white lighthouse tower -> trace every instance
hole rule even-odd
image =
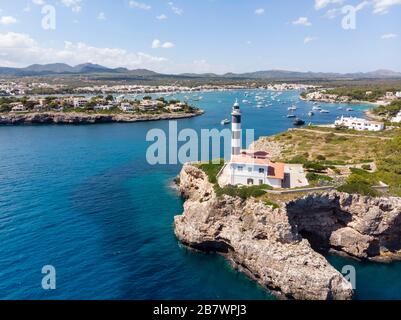
[[[232,111],[232,151],[231,158],[232,158],[241,154],[242,142],[242,138],[241,117],[241,113],[240,106],[237,100],[234,105]]]

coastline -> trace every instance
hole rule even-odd
[[[182,113],[144,114],[140,115],[128,114],[97,114],[75,113],[76,112],[68,113],[49,112],[37,113],[27,113],[23,114],[13,113],[0,114],[0,126],[12,125],[39,124],[64,124],[81,125],[94,124],[117,123],[130,123],[151,121],[170,120],[176,120],[196,117],[204,114],[204,110],[198,110],[193,113]]]
[[[360,100],[342,101],[336,101],[328,99],[307,99],[303,97],[300,94],[300,100],[310,102],[319,102],[323,103],[340,104],[365,104],[370,105],[376,107],[381,105],[376,101],[377,102],[364,101]]]
[[[369,120],[374,121],[385,121],[385,119],[383,119],[383,117],[375,115],[372,111],[374,109],[367,109],[369,110],[365,110],[364,113],[365,117]]]

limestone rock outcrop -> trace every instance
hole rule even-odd
[[[203,111],[197,111],[193,113],[176,113],[154,114],[144,114],[138,115],[132,114],[102,114],[70,113],[47,112],[41,113],[16,113],[0,114],[0,125],[36,124],[90,124],[101,123],[124,122],[128,123],[133,122],[167,120],[181,119],[194,117],[203,114]]]
[[[184,205],[184,214],[175,218],[175,233],[179,240],[184,244],[194,249],[208,252],[217,252],[225,256],[235,268],[244,273],[280,297],[291,299],[306,299],[315,300],[338,299],[343,300],[352,298],[353,292],[351,284],[344,279],[340,272],[334,269],[322,255],[314,250],[307,239],[302,238],[290,221],[285,207],[274,209],[261,202],[252,199],[244,201],[238,198],[229,197],[217,198],[204,172],[192,165],[185,165],[180,176],[180,191],[187,200]]]

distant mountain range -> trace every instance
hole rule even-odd
[[[237,79],[280,80],[316,80],[325,79],[329,80],[352,79],[390,79],[401,78],[401,72],[396,72],[389,70],[379,70],[371,72],[361,73],[351,73],[345,74],[337,73],[303,72],[280,70],[271,70],[246,73],[229,73],[221,75],[211,73],[199,74],[194,73],[172,74],[161,74],[145,69],[140,69],[130,70],[126,68],[109,68],[96,64],[89,63],[72,66],[62,63],[41,65],[36,64],[23,68],[16,68],[0,67],[0,75],[9,76],[45,76],[68,75],[92,75],[96,74],[126,77],[151,78],[162,78],[193,79]]]

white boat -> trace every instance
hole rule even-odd
[[[315,106],[311,109],[314,111],[320,111],[323,109],[321,107]]]
[[[221,125],[226,125],[231,123],[230,120],[226,119],[225,119],[221,121]]]
[[[296,111],[297,109],[297,107],[293,105],[293,106],[288,108],[288,111]]]
[[[308,114],[309,118],[310,117],[314,116],[314,112],[312,111],[311,110]]]
[[[323,109],[319,111],[321,112],[319,113],[330,113],[330,111],[328,110]]]

